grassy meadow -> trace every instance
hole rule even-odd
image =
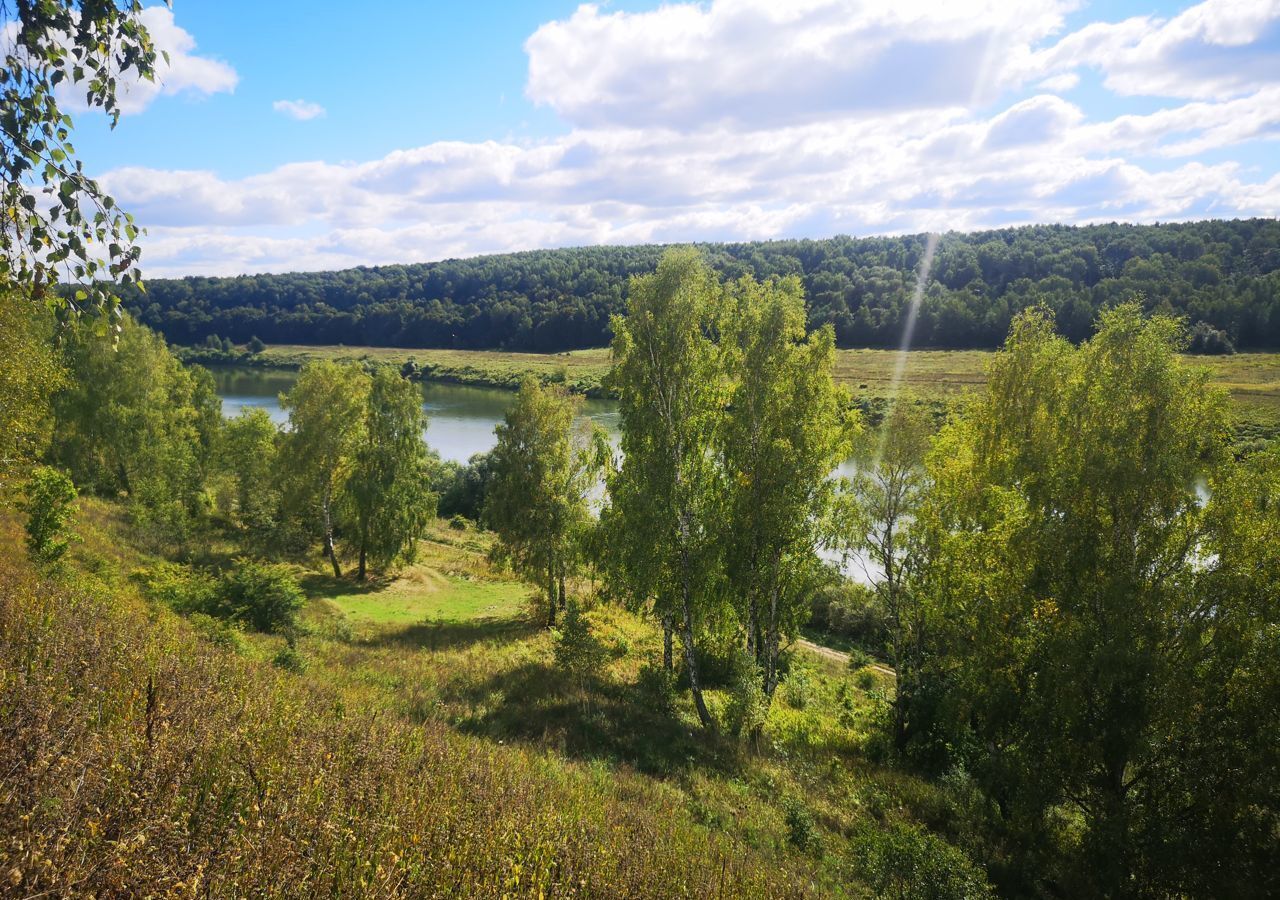
[[[539,625],[528,589],[489,563],[490,534],[435,524],[411,567],[367,583],[329,577],[320,558],[290,563],[307,595],[295,650],[286,655],[286,638],[242,631],[204,617],[182,618],[143,590],[149,571],[180,565],[143,550],[121,507],[83,497],[77,542],[65,577],[42,581],[21,558],[15,520],[6,518],[0,564],[0,669],[41,695],[37,704],[0,710],[0,727],[8,737],[0,788],[0,860],[27,893],[62,893],[80,883],[99,893],[157,892],[194,897],[231,881],[272,894],[396,894],[412,883],[429,896],[672,896],[869,896],[863,841],[919,823],[945,835],[958,820],[964,797],[881,764],[874,723],[892,689],[892,677],[874,668],[850,668],[843,657],[797,647],[760,742],[753,746],[700,734],[687,692],[665,690],[650,677],[660,654],[660,634],[651,622],[611,605],[591,605],[588,616],[607,653],[599,672],[579,679],[555,665],[555,635]],[[216,567],[240,552],[234,541],[214,539],[190,563]],[[724,673],[708,673],[710,704],[723,717],[729,694]],[[590,606],[591,582],[571,586]],[[19,798],[38,792],[43,802],[31,810]]]
[[[600,382],[610,365],[609,350],[604,348],[545,354],[511,352],[328,346],[273,345],[251,359],[255,365],[295,368],[315,359],[376,361],[401,365],[413,360],[427,379],[515,389],[524,374],[531,373],[549,380],[560,380],[581,393],[601,396]],[[1209,369],[1213,382],[1227,391],[1245,439],[1280,431],[1280,353],[1240,353],[1222,356],[1187,355],[1186,361]],[[913,350],[907,354],[901,380],[902,390],[924,401],[948,401],[984,385],[990,350]],[[835,379],[850,388],[859,398],[874,404],[890,394],[901,355],[895,351],[876,349],[845,349],[836,351]]]

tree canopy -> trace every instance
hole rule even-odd
[[[611,338],[610,316],[625,312],[628,278],[652,272],[666,247],[657,245],[531,251],[422,264],[356,268],[344,271],[149,280],[146,294],[128,287],[123,294],[127,308],[174,343],[197,344],[213,334],[243,344],[256,337],[270,343],[332,344],[554,351],[607,345]],[[914,333],[915,346],[993,349],[1001,344],[1016,313],[1035,304],[1050,307],[1057,330],[1075,342],[1089,337],[1098,312],[1140,294],[1147,312],[1173,313],[1205,327],[1193,348],[1207,352],[1280,347],[1280,225],[1273,218],[1155,225],[1036,226],[944,235],[940,241]],[[837,346],[895,347],[900,342],[926,235],[699,244],[710,267],[723,280],[798,275],[805,290],[808,328],[832,325]]]

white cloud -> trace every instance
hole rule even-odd
[[[301,99],[295,100],[278,100],[273,102],[272,106],[274,110],[297,120],[302,121],[310,120],[327,114],[325,108],[319,104]]]
[[[1280,83],[1280,60],[1276,59],[1280,42],[1280,0],[1206,0],[1169,19],[1138,17],[1115,23],[1095,23],[1069,35],[1051,47],[1035,52],[1024,62],[1024,70],[1068,71],[1080,66],[1093,66],[1103,72],[1105,87],[1119,94],[1201,99],[1223,99],[1240,96],[1268,84]]]
[[[594,4],[582,5],[570,18],[541,26],[525,44],[530,59],[527,95],[578,124],[692,128],[718,121],[774,126],[841,114],[968,105],[991,99],[1009,76],[1011,60],[1027,56],[1031,44],[1056,32],[1070,3],[1065,0],[950,0],[804,0],[787,4],[768,0],[714,0],[708,5],[677,2],[645,13],[604,12]]]
[[[192,35],[175,24],[173,12],[163,5],[144,8],[139,17],[152,38],[157,51],[155,81],[142,80],[132,68],[118,75],[117,101],[123,115],[141,114],[157,97],[178,95],[207,96],[218,93],[232,93],[238,82],[238,74],[229,64],[213,58],[195,54],[196,42]],[[65,83],[58,88],[59,102],[74,110],[85,111],[83,88]],[[168,61],[158,54],[162,51],[168,52]]]
[[[920,0],[712,0],[706,4],[676,3],[639,15],[586,6],[530,36],[527,95],[570,120],[570,131],[541,141],[436,142],[359,163],[299,162],[234,180],[207,171],[122,168],[103,175],[104,185],[150,229],[144,262],[149,275],[282,271],[410,261],[539,247],[655,241],[730,240],[975,228],[1037,222],[1148,221],[1215,216],[1276,215],[1280,210],[1280,179],[1275,166],[1250,167],[1230,161],[1230,147],[1280,139],[1280,64],[1270,0],[1245,7],[1212,0],[1171,19],[1135,18],[1061,33],[1066,0],[924,2]],[[1121,111],[1129,93],[1170,93],[1179,99],[1163,108],[1100,116],[1091,111],[1092,89],[1063,100],[1087,66],[1098,69]],[[1204,79],[1186,78],[1161,66],[1198,54]]]
[[[1080,76],[1074,72],[1067,72],[1045,78],[1037,85],[1040,89],[1056,93],[1065,93],[1075,88],[1080,83]]]

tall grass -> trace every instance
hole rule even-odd
[[[349,709],[339,692],[236,655],[204,639],[171,612],[148,605],[126,585],[107,585],[81,571],[74,579],[41,577],[18,556],[18,531],[8,519],[0,520],[0,894],[38,896],[790,897],[812,893],[813,872],[804,860],[760,855],[715,829],[699,825],[664,785],[628,771],[567,762],[537,748],[505,745],[468,735],[428,717],[415,725],[399,715]]]

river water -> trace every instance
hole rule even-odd
[[[494,430],[514,400],[515,393],[501,389],[428,382],[421,384],[424,407],[428,413],[427,443],[443,460],[465,462],[474,454],[491,450],[497,442]],[[264,408],[277,424],[287,424],[287,414],[280,406],[279,395],[289,390],[296,380],[296,371],[242,367],[211,367],[222,403],[223,416],[234,417],[244,408]],[[600,424],[616,442],[618,435],[619,416],[616,401],[585,399],[579,408],[581,418]],[[875,580],[868,574],[865,558],[838,558],[834,552],[821,552],[822,557],[841,565],[846,576],[862,582]],[[836,475],[852,475],[854,463],[848,461],[837,469]]]
[[[444,460],[465,462],[474,454],[491,450],[497,441],[493,429],[501,420],[515,398],[514,393],[501,389],[438,383],[423,383],[421,387],[425,409],[428,415],[427,442]],[[273,421],[283,425],[287,423],[287,414],[280,406],[278,395],[291,389],[297,374],[289,370],[268,370],[251,368],[211,367],[222,403],[224,417],[233,417],[246,408],[256,407],[266,409]],[[618,410],[615,401],[586,399],[580,406],[581,418],[599,423],[615,438],[618,427]]]

